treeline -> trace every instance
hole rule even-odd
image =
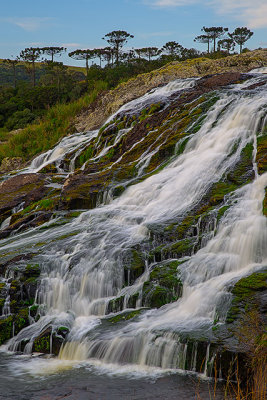
[[[1,60],[12,73],[12,84],[0,86],[0,142],[3,137],[4,132],[24,127],[38,118],[42,117],[52,105],[59,103],[66,103],[76,100],[86,93],[90,93],[94,90],[97,83],[108,89],[115,87],[117,84],[141,73],[147,72],[160,67],[171,61],[178,61],[205,56],[214,58],[223,57],[234,51],[234,47],[238,43],[241,53],[243,44],[254,34],[247,27],[237,28],[231,33],[225,27],[202,27],[203,34],[195,37],[195,42],[207,43],[207,52],[201,52],[193,48],[186,48],[175,41],[169,41],[160,48],[156,47],[148,47],[125,50],[125,46],[134,36],[125,31],[120,30],[107,33],[102,39],[109,45],[103,48],[89,49],[77,49],[67,54],[73,59],[84,61],[86,75],[55,60],[68,50],[63,47],[32,47],[22,50],[17,58]],[[23,67],[31,79],[27,81],[21,79]]]

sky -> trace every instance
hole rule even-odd
[[[0,22],[0,58],[9,58],[18,56],[21,50],[28,47],[62,46],[67,47],[67,52],[80,49],[104,47],[108,44],[102,39],[104,35],[114,30],[124,30],[135,36],[129,41],[126,48],[137,48],[151,46],[161,47],[167,42],[173,40],[188,48],[194,47],[202,51],[206,51],[206,45],[193,42],[196,36],[202,34],[201,30],[202,26],[219,26],[228,27],[230,32],[236,28],[246,26],[255,33],[245,46],[251,49],[262,47],[267,47],[267,0],[261,0],[14,0],[10,1],[0,0],[1,9]],[[70,65],[78,65],[83,66],[83,62],[70,59],[67,54],[57,60]]]

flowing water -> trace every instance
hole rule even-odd
[[[204,122],[198,132],[189,139],[183,152],[158,173],[128,188],[120,197],[94,209],[83,213],[69,224],[44,231],[34,229],[1,241],[2,251],[30,251],[38,243],[42,242],[42,252],[34,258],[42,267],[41,282],[36,297],[41,319],[24,329],[4,347],[5,352],[19,350],[21,342],[27,343],[23,352],[31,353],[34,339],[48,327],[52,325],[52,332],[63,326],[69,328],[69,333],[57,359],[28,358],[22,369],[17,358],[10,355],[0,358],[2,365],[16,365],[21,374],[48,374],[85,364],[103,371],[113,371],[140,376],[157,376],[157,370],[167,374],[167,381],[171,383],[170,371],[195,370],[197,348],[192,350],[190,365],[186,367],[189,349],[187,344],[181,336],[210,331],[216,318],[223,325],[230,302],[229,287],[243,276],[261,269],[267,265],[267,232],[266,219],[262,213],[262,204],[267,184],[267,172],[259,176],[254,160],[254,180],[238,189],[225,198],[225,202],[229,207],[218,225],[214,225],[209,236],[202,243],[201,248],[189,257],[183,258],[179,270],[183,285],[182,297],[177,301],[157,309],[147,310],[141,307],[142,287],[155,265],[147,256],[146,268],[142,276],[132,283],[124,275],[124,265],[130,250],[141,245],[145,252],[151,249],[150,226],[162,226],[185,215],[195,207],[215,182],[219,181],[237,162],[245,146],[250,143],[254,146],[254,159],[256,153],[256,137],[264,128],[266,122],[267,100],[266,85],[254,90],[241,90],[262,79],[264,75],[256,74],[252,80],[221,91],[219,100],[208,112]],[[67,137],[52,150],[36,158],[26,172],[36,172],[55,160],[60,173],[60,162],[66,153],[72,152],[74,158],[97,135],[97,131]],[[192,87],[195,81],[191,79],[170,84],[124,106],[116,114],[136,111],[160,98],[168,101],[168,96],[177,90]],[[128,310],[127,298],[137,292],[140,300],[135,304],[141,313],[131,321],[114,324],[109,323],[110,314],[108,310],[109,301],[117,297],[124,296],[124,310]],[[208,344],[203,374],[207,375],[207,366],[211,356]],[[70,379],[75,380],[77,369],[65,373]],[[93,381],[101,378],[89,373]],[[64,240],[55,240],[64,234]],[[185,395],[177,398],[195,398]]]

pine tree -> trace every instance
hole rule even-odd
[[[42,53],[42,49],[40,48],[36,48],[30,47],[32,48],[25,48],[25,49],[21,51],[19,58],[27,63],[30,63],[31,65],[32,78],[33,82],[33,86],[35,86],[36,82],[35,75],[35,62],[40,59],[40,57]]]
[[[119,31],[113,31],[105,35],[102,39],[107,41],[112,48],[114,49],[116,60],[116,64],[120,63],[119,62],[120,53],[123,47],[128,41],[129,39],[134,37],[134,36],[125,31],[117,30]]]
[[[245,42],[251,38],[251,37],[254,33],[247,28],[245,27],[239,27],[235,29],[233,33],[228,33],[228,34],[232,40],[233,39],[240,47],[240,54],[242,51],[242,47]]]

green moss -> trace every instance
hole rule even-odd
[[[262,174],[267,171],[267,128],[265,134],[257,138],[257,152],[256,159],[258,167],[258,173],[261,174]]]
[[[66,326],[62,326],[58,328],[57,329],[57,333],[61,334],[61,333],[65,335],[65,334],[69,332],[69,328],[65,327]]]
[[[25,274],[25,276],[38,277],[40,274],[41,270],[39,264],[28,264],[25,268],[24,276]]]
[[[267,290],[267,271],[262,272],[254,273],[247,277],[240,279],[234,286],[232,290],[233,297],[232,304],[228,312],[226,321],[229,323],[234,321],[242,311],[247,311],[251,309],[251,307],[255,307],[256,303],[255,295],[259,292]]]
[[[45,335],[41,337],[36,339],[34,342],[34,351],[42,353],[48,353],[50,350],[50,335]]]
[[[121,313],[113,317],[107,319],[109,322],[114,323],[120,322],[122,321],[126,321],[131,319],[135,317],[140,314],[141,310],[133,310],[135,311],[125,312]]]
[[[222,218],[225,213],[229,208],[231,206],[223,206],[219,208],[217,216],[217,221],[218,221]]]
[[[66,218],[75,218],[81,215],[82,211],[75,211],[68,213],[66,216]]]
[[[181,262],[174,260],[176,261],[165,262],[158,265],[151,271],[149,281],[145,282],[143,288],[143,306],[154,307],[159,308],[165,304],[170,303],[177,300],[180,296],[182,291],[182,283],[179,277],[179,273],[177,269]]]
[[[75,161],[75,167],[78,168],[80,167],[93,156],[94,151],[93,146],[89,145],[86,149],[83,150],[79,156]]]
[[[13,333],[13,317],[11,316],[9,316],[3,319],[0,319],[0,345],[1,345],[6,341],[12,337]]]
[[[234,167],[232,171],[227,174],[226,179],[232,183],[232,184],[240,186],[246,184],[254,179],[253,162],[253,145],[252,143],[248,143],[243,149],[240,156],[240,159]]]
[[[267,186],[265,189],[265,196],[263,202],[263,216],[264,214],[267,218]]]
[[[210,201],[209,201],[212,206],[214,206],[218,204],[224,200],[224,196],[229,193],[235,190],[236,190],[237,186],[235,184],[227,182],[218,182],[218,183],[214,185],[211,191],[210,197]]]

